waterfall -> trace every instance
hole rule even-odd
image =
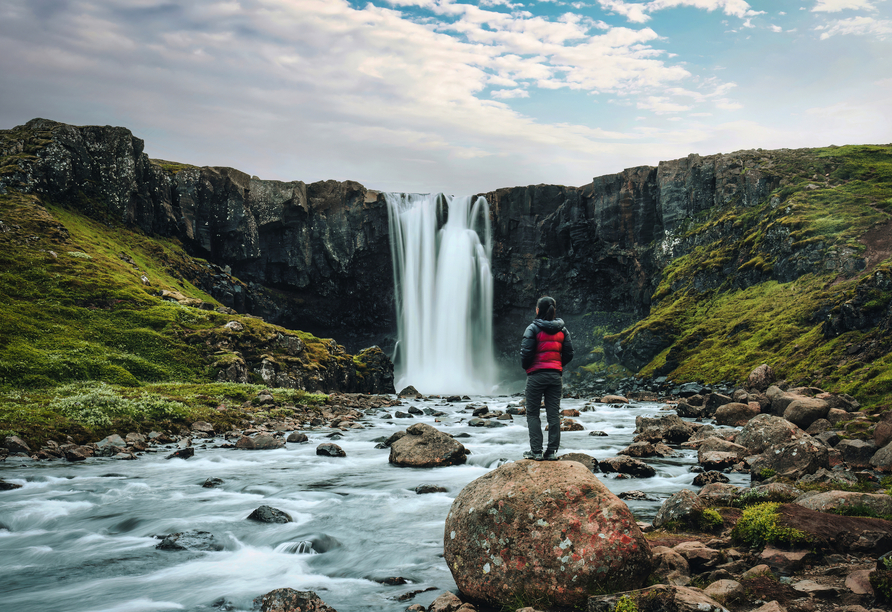
[[[386,194],[394,270],[398,327],[398,339],[394,359],[397,390],[411,384],[424,394],[490,393],[495,383],[496,371],[492,339],[493,284],[490,263],[491,248],[489,208],[485,197],[453,197],[442,195]]]

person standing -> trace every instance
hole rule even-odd
[[[530,451],[524,452],[523,458],[537,460],[556,460],[560,442],[560,401],[562,393],[562,370],[572,359],[574,354],[570,335],[562,319],[556,317],[556,302],[553,297],[544,296],[537,301],[536,318],[525,330],[521,344],[521,364],[527,374],[525,393],[526,399],[526,417],[529,431]],[[543,434],[539,415],[543,396],[548,427],[548,443],[543,456]]]

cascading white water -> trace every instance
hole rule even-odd
[[[411,384],[422,393],[489,393],[494,388],[496,373],[492,339],[493,284],[490,263],[491,247],[489,210],[486,198],[452,197],[443,195],[387,194],[396,294],[398,325],[398,341],[394,359],[398,389]]]

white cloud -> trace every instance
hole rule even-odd
[[[491,94],[492,97],[498,99],[525,98],[529,98],[529,91],[522,89],[503,89],[501,90],[494,90]]]
[[[836,21],[829,25],[816,27],[815,30],[822,32],[820,36],[822,41],[838,34],[845,35],[874,36],[883,41],[888,35],[892,35],[892,20],[879,20],[869,17],[860,16]]]
[[[768,28],[771,31],[777,33],[783,32],[783,28],[779,26],[775,25],[769,25]]]
[[[652,18],[646,12],[648,5],[644,4],[631,3],[627,3],[622,0],[598,0],[598,2],[604,10],[610,11],[621,15],[627,18],[631,23],[644,23]]]
[[[817,0],[816,4],[811,10],[814,12],[839,12],[845,10],[876,10],[872,0]]]
[[[764,13],[764,11],[754,11],[749,4],[743,0],[653,0],[647,5],[650,11],[686,6],[697,8],[709,11],[721,10],[725,14],[741,18],[750,17]]]

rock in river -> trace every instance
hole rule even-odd
[[[223,546],[216,541],[214,537],[210,532],[191,530],[190,531],[180,532],[165,536],[162,541],[155,548],[165,550],[215,551],[223,550]]]
[[[292,522],[292,517],[285,512],[273,507],[266,505],[262,505],[255,509],[247,518],[258,522],[271,523],[287,523]]]
[[[299,591],[289,588],[280,588],[272,591],[262,596],[260,603],[260,612],[337,612],[311,591]]]
[[[507,605],[520,599],[535,600],[546,597],[558,606],[583,606],[592,588],[610,591],[635,589],[643,585],[651,571],[652,562],[650,548],[627,506],[612,493],[583,465],[572,461],[543,462],[521,461],[506,464],[471,482],[456,498],[446,519],[444,542],[445,559],[460,590],[469,597],[497,605]]]
[[[463,445],[455,440],[450,436],[424,423],[418,423],[407,428],[406,435],[392,442],[389,462],[395,465],[403,467],[432,467],[456,465],[465,463],[467,451]]]

